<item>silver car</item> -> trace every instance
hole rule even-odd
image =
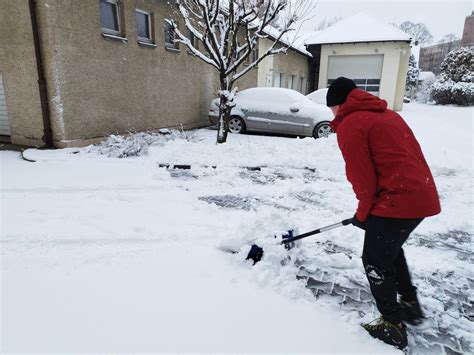
[[[308,136],[316,138],[327,137],[332,131],[329,124],[333,116],[331,111],[326,106],[315,103],[300,93],[291,89],[262,87],[248,89],[238,92],[234,99],[236,106],[232,108],[229,129],[231,133],[243,133],[247,131],[262,132],[268,132],[280,134],[303,136]],[[219,99],[213,99],[210,106],[209,116],[211,123],[217,124],[219,113]]]

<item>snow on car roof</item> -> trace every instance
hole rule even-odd
[[[300,100],[305,98],[305,96],[298,92],[294,90],[285,88],[271,87],[256,87],[252,88],[246,89],[237,93],[238,97],[242,98],[243,97],[248,98],[246,97],[251,97],[254,99],[259,100],[257,99],[271,98],[277,93],[282,93],[295,99],[296,100]]]
[[[347,43],[366,42],[395,41],[400,41],[409,42],[412,38],[401,30],[390,24],[385,23],[363,12],[361,12],[348,18],[342,20],[309,38],[305,43],[306,45],[317,44]]]

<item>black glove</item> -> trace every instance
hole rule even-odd
[[[352,220],[352,225],[353,225],[363,230],[366,230],[366,222],[362,222],[358,220],[356,214],[355,214]]]

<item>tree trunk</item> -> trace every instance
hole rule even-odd
[[[219,118],[217,128],[217,142],[218,144],[226,142],[229,129],[229,122],[230,120],[232,107],[234,106],[233,102],[233,98],[231,92],[230,92],[232,84],[229,85],[228,79],[226,77],[224,73],[221,73],[220,80],[220,89],[218,94],[220,99],[219,108]]]
[[[225,143],[227,139],[228,132],[228,128],[230,117],[230,111],[231,109],[228,104],[228,97],[225,95],[220,95],[219,114],[219,118],[217,126],[217,143]]]

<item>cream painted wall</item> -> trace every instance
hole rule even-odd
[[[318,88],[326,88],[328,73],[328,60],[329,56],[338,55],[363,55],[380,54],[384,55],[384,59],[380,87],[380,97],[388,101],[388,107],[397,111],[401,111],[403,106],[403,96],[405,89],[405,84],[408,67],[408,61],[411,49],[408,43],[400,42],[381,42],[379,43],[364,43],[336,44],[322,45],[321,56],[320,72]]]
[[[275,76],[279,73],[285,73],[283,86],[281,87],[288,88],[289,82],[291,75],[296,75],[300,81],[301,76],[305,78],[305,83],[304,94],[306,91],[306,87],[308,80],[309,73],[308,60],[307,56],[297,51],[291,49],[285,54],[277,54],[266,58],[259,64],[258,73],[258,86],[262,87],[266,86],[267,75],[271,75],[274,83]],[[259,41],[259,53],[262,53],[270,47],[273,42],[267,39],[263,39]]]

